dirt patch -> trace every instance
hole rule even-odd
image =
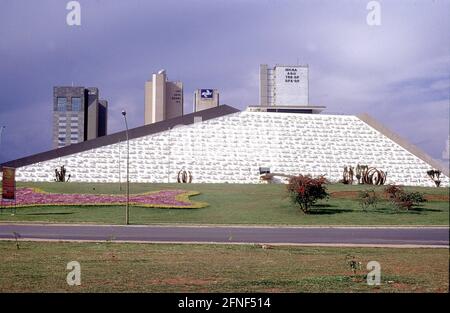
[[[176,277],[178,278],[157,279],[148,281],[147,283],[155,285],[168,285],[175,286],[184,285],[203,286],[215,284],[219,283],[218,282],[217,280],[208,280],[194,279],[182,277]]]
[[[359,192],[357,191],[340,191],[338,192],[331,192],[330,195],[331,198],[342,199],[357,199],[359,194]]]
[[[401,283],[394,282],[389,285],[394,289],[401,292],[408,291],[419,291],[414,288],[412,289],[410,285],[409,284]]]
[[[429,194],[424,197],[429,201],[449,201],[450,198],[449,195],[443,195]]]

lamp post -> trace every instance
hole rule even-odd
[[[120,138],[118,143],[119,153],[119,165],[118,163],[119,171],[119,190],[122,191],[121,176],[121,142]]]
[[[122,114],[124,117],[125,124],[126,128],[127,151],[127,168],[126,172],[127,178],[127,183],[126,192],[127,194],[126,207],[125,224],[128,225],[129,223],[129,143],[128,128],[126,116],[126,111],[124,110],[122,110]]]

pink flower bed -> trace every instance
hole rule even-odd
[[[18,188],[16,192],[16,206],[46,206],[50,205],[54,206],[77,205],[122,205],[126,203],[126,195],[113,195],[91,194],[65,194],[47,193],[34,188]],[[149,193],[130,195],[130,204],[135,206],[154,207],[192,208],[204,207],[203,203],[194,203],[190,201],[188,197],[198,193],[191,193],[181,190],[165,190]],[[14,205],[14,202],[4,202],[3,205],[6,206]]]

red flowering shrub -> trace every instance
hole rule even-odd
[[[325,185],[329,182],[322,176],[317,178],[313,178],[309,175],[298,175],[290,178],[287,187],[289,193],[293,202],[299,205],[301,210],[305,213],[308,213],[310,208],[317,200],[322,199],[328,197]]]
[[[391,185],[386,187],[384,191],[388,198],[391,202],[396,208],[401,209],[409,210],[414,206],[426,201],[422,193],[416,192],[408,192],[404,191],[402,186]]]

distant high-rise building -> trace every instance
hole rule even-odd
[[[78,86],[77,87],[57,86],[53,88],[53,147],[58,148],[106,135],[107,129],[107,101],[103,100],[99,100],[99,95],[98,88],[92,87],[87,88]]]
[[[295,113],[321,113],[325,108],[324,106],[314,106],[309,104],[309,67],[306,65],[277,65],[269,68],[267,64],[260,64],[260,97],[259,106],[251,106],[247,109],[251,111],[276,112]]]
[[[219,94],[217,90],[218,89],[197,89],[194,93],[194,100],[193,111],[196,112],[207,109],[219,106]]]
[[[183,86],[182,82],[168,82],[165,70],[161,70],[157,73],[152,75],[152,81],[147,81],[145,84],[145,105],[144,124],[149,124],[176,117],[183,115]]]

